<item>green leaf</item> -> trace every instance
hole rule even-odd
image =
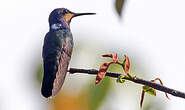
[[[124,80],[125,76],[124,75],[120,75],[117,79],[116,81],[119,83],[124,83],[125,82],[125,78]]]
[[[117,12],[120,17],[121,17],[122,11],[123,6],[125,2],[125,0],[116,0],[115,7]]]
[[[109,89],[110,91],[111,83],[111,79],[107,77],[105,77],[101,83],[95,86],[94,85],[93,87],[94,83],[90,85],[91,88],[89,90],[89,104],[90,110],[97,110],[103,102],[107,96]]]
[[[156,95],[156,90],[153,88],[145,85],[144,87],[143,85],[143,89],[145,93],[146,92],[150,94],[151,95],[157,96]]]

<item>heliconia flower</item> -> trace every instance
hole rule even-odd
[[[104,77],[110,64],[114,62],[106,62],[100,66],[99,71],[96,77],[95,84],[98,84]]]
[[[125,59],[123,63],[124,67],[124,70],[127,75],[129,72],[130,66],[130,62],[128,56],[124,55]]]
[[[112,58],[113,62],[117,63],[116,62],[118,61],[118,57],[117,54],[106,54],[101,56],[105,57],[109,57]]]
[[[142,109],[143,99],[144,101],[144,96],[145,92],[150,93],[148,94],[156,96],[156,89],[153,88],[146,85],[144,85],[143,88],[140,102],[140,106]],[[157,79],[159,81],[161,85],[163,85],[162,80],[160,78],[156,78],[153,80],[150,81],[156,83]],[[169,98],[168,95],[165,91],[166,98],[170,99]]]

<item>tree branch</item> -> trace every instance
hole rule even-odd
[[[125,79],[136,83],[149,86],[160,91],[165,92],[174,96],[178,97],[185,98],[185,93],[183,92],[178,91],[167,87],[165,86],[163,86],[159,84],[149,81],[139,78],[135,76],[133,79],[130,79],[125,77]],[[94,75],[97,75],[98,71],[99,70],[91,69],[83,69],[71,68],[67,71],[71,73],[71,74],[78,73],[82,73]],[[107,72],[106,75],[107,76],[115,78],[118,78],[121,74],[119,73]]]

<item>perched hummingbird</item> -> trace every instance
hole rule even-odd
[[[62,86],[64,82],[68,67],[72,52],[73,46],[73,39],[72,34],[70,28],[70,23],[72,18],[75,17],[83,15],[92,15],[96,13],[76,13],[72,12],[65,8],[56,8],[58,9],[54,9],[50,14],[49,19],[49,25],[50,29],[48,33],[46,35],[44,40],[43,53],[42,51],[44,70],[44,76],[43,76],[41,92],[43,96],[47,98],[51,96],[52,97],[56,95],[58,93]]]

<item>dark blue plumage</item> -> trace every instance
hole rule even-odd
[[[64,8],[59,8],[52,11],[49,17],[49,23],[50,29],[48,33],[46,35],[44,41],[43,52],[42,54],[43,58],[44,70],[44,74],[42,84],[41,92],[43,96],[47,98],[47,97],[54,96],[58,93],[62,86],[64,82],[64,81],[67,71],[72,52],[73,46],[73,39],[72,34],[70,30],[70,25],[69,27],[72,18],[78,16],[82,15],[95,14],[93,13],[74,13]]]
[[[70,31],[65,29],[61,29],[61,30],[52,31],[48,32],[48,33],[45,38],[43,50],[44,69],[44,76],[42,86],[42,94],[46,97],[48,97],[52,95],[53,84],[55,79],[56,79],[56,74],[59,69],[59,67],[58,67],[61,60],[63,60],[62,64],[63,63],[65,63],[64,65],[68,66],[69,62],[72,52],[73,43],[72,36],[72,35]],[[66,60],[61,58],[62,55],[66,57]],[[63,73],[63,75],[66,75],[66,73]],[[67,66],[66,68],[65,67],[67,73]],[[69,39],[67,42],[66,39]],[[66,49],[65,46],[68,46]],[[65,78],[65,76],[62,77]],[[62,84],[64,83],[62,82],[61,82]],[[68,53],[66,52],[69,51]],[[66,55],[67,53],[67,56]]]

